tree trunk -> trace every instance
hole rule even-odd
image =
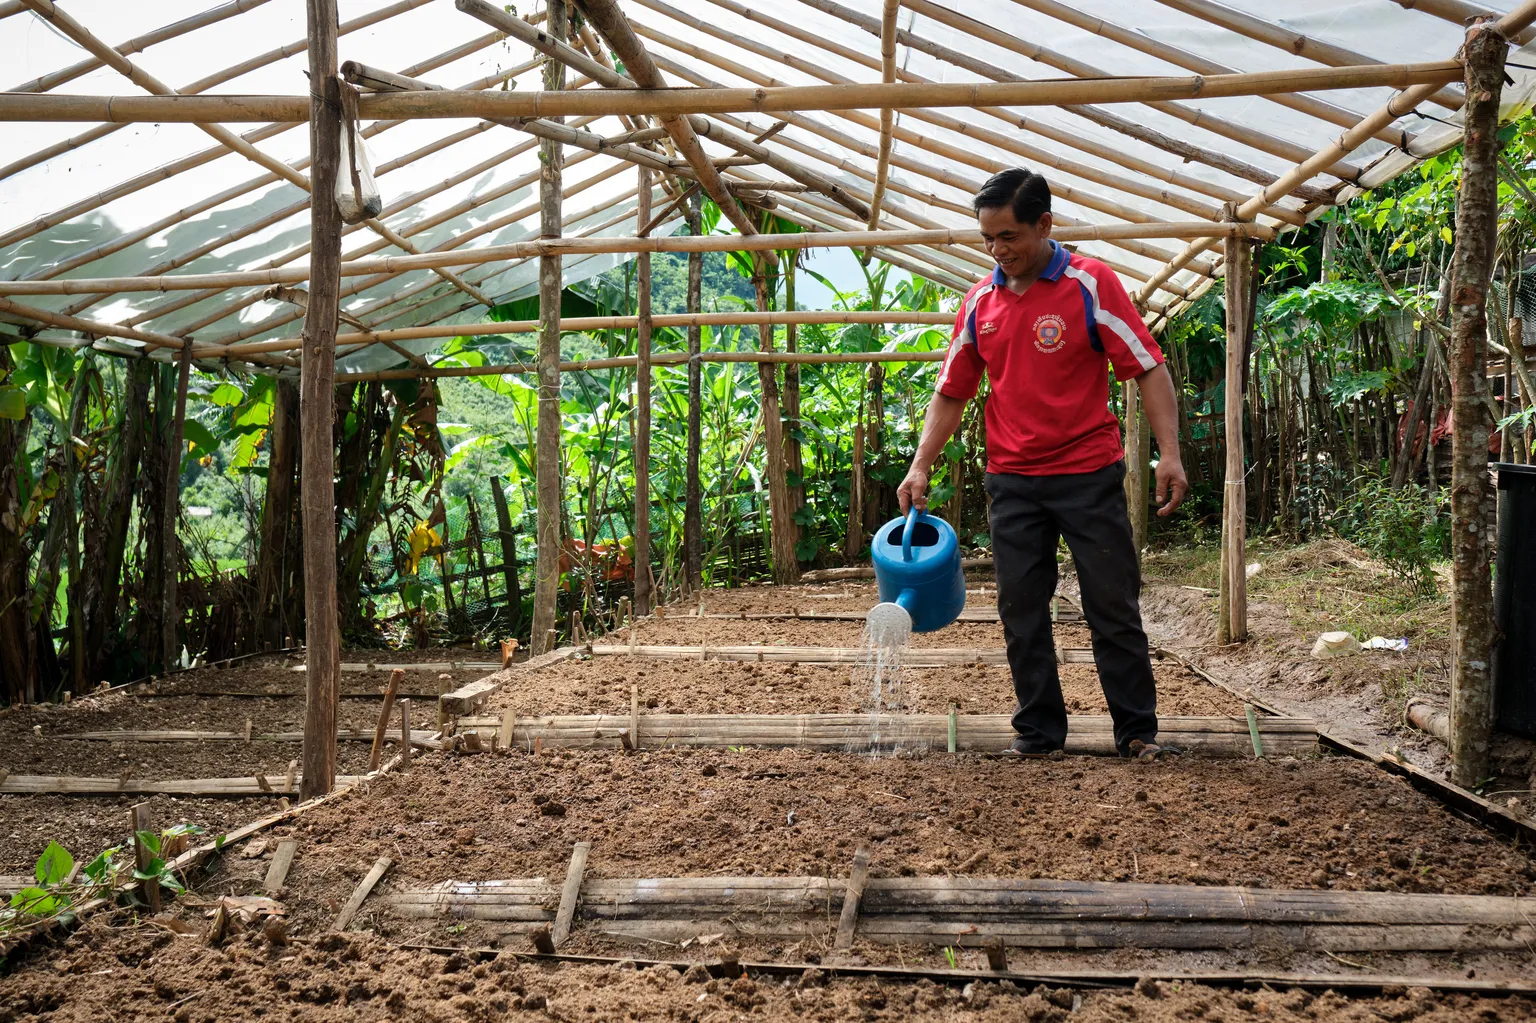
[[[86,677],[91,684],[104,679],[119,647],[118,629],[123,618],[120,610],[122,573],[144,447],[149,391],[157,366],[146,359],[132,360],[126,372],[117,437],[111,446],[113,453],[99,499],[83,503],[84,576],[80,602],[85,623]]]
[[[650,489],[651,393],[652,376],[650,359],[652,342],[651,301],[652,274],[650,253],[643,252],[637,255],[636,408],[633,454],[635,480],[634,497],[634,526],[635,612],[640,615],[649,615],[653,602],[650,539]],[[651,218],[651,173],[649,167],[637,167],[638,181],[637,224],[647,225]]]
[[[180,557],[180,546],[176,532],[179,516],[179,496],[181,460],[184,449],[186,403],[191,365],[191,344],[183,348],[178,364],[175,404],[170,431],[171,435],[167,457],[164,502],[164,516],[162,520],[163,598],[161,617],[161,644],[162,662],[168,670],[178,662],[180,611],[178,596]]]
[[[562,485],[560,459],[561,422],[560,403],[560,307],[562,287],[562,258],[557,255],[539,257],[540,336],[537,358],[538,382],[538,423],[536,433],[537,553],[531,648],[535,656],[549,651],[549,632],[555,627],[560,569]],[[545,139],[540,142],[540,235],[545,238],[559,238],[563,232],[562,201],[563,146]],[[549,6],[548,31],[558,42],[567,37],[567,7],[561,2]],[[544,65],[543,87],[547,91],[562,90],[565,82],[565,65],[552,59]],[[551,118],[561,124],[564,118]]]
[[[286,636],[297,632],[289,616],[291,607],[296,606],[296,587],[290,587],[289,582],[297,573],[291,556],[294,546],[289,537],[297,535],[293,504],[295,476],[299,452],[298,390],[291,381],[279,378],[275,385],[273,416],[267,437],[269,455],[265,494],[259,528],[259,543],[255,574],[256,602],[250,649],[275,649],[283,646]]]
[[[1247,602],[1245,562],[1246,521],[1246,494],[1243,419],[1243,402],[1249,316],[1251,249],[1246,238],[1233,237],[1226,240],[1225,288],[1226,302],[1226,372],[1224,394],[1226,469],[1223,496],[1223,535],[1221,589],[1219,604],[1224,613],[1218,624],[1218,643],[1241,643],[1247,639]]]
[[[0,418],[0,699],[9,705],[38,700],[35,635],[31,616],[32,592],[28,577],[29,555],[23,518],[29,494],[23,493],[22,474],[26,459],[31,418],[29,412],[20,419]],[[0,378],[7,377],[13,368],[9,348],[0,344]]]
[[[45,538],[39,552],[34,586],[36,594],[34,605],[38,675],[41,692],[45,694],[59,688],[64,678],[70,679],[66,687],[76,693],[83,693],[83,637],[74,634],[81,623],[76,604],[80,580],[78,503],[76,497],[77,471],[73,438],[82,435],[96,371],[92,355],[86,353],[73,380],[70,416],[59,449],[61,484],[50,508]],[[69,582],[66,598],[70,661],[70,671],[64,674],[53,643],[52,623],[56,609],[61,570],[66,564]]]
[[[1451,705],[1452,782],[1470,789],[1482,783],[1488,772],[1493,703],[1490,663],[1496,632],[1492,610],[1489,531],[1494,522],[1495,496],[1487,468],[1491,424],[1483,399],[1486,389],[1486,307],[1497,227],[1498,110],[1508,41],[1486,21],[1480,21],[1468,28],[1464,50],[1467,104],[1464,113],[1464,147],[1453,259],[1452,329],[1450,351],[1453,421],[1451,490],[1454,624]]]
[[[505,586],[505,598],[509,613],[507,626],[510,636],[516,636],[520,627],[521,593],[516,550],[516,538],[504,489],[499,476],[493,476],[490,482],[496,511]]]
[[[798,580],[800,573],[796,554],[797,532],[790,501],[777,374],[774,363],[761,362],[758,368],[764,418],[765,472],[769,495],[770,534],[774,581],[779,584],[792,584]],[[758,312],[768,312],[770,305],[764,258],[755,252],[753,282],[756,291]],[[761,351],[772,351],[774,328],[770,325],[758,326]]]
[[[702,328],[696,324],[686,329],[689,358],[687,369],[687,441],[685,477],[684,543],[685,551],[685,577],[689,591],[702,589],[703,540],[702,535],[702,500],[700,480],[700,465],[702,442],[702,364],[700,359]],[[702,252],[691,252],[688,257],[687,274],[686,309],[690,313],[701,312],[701,295],[703,256]],[[690,235],[697,236],[702,232],[701,195],[696,191],[688,203],[688,225]]]
[[[801,421],[801,367],[793,362],[784,366],[784,387],[785,457],[790,486],[790,506],[792,515],[798,515],[806,503],[805,472],[802,445],[799,438],[803,433]],[[785,269],[785,310],[791,312],[796,311],[796,261],[798,253],[786,253],[782,264]],[[787,324],[785,351],[798,352],[798,324]]]
[[[302,335],[300,416],[303,458],[301,497],[303,517],[307,691],[300,797],[307,800],[332,791],[336,765],[336,723],[340,668],[334,464],[335,347],[339,307],[342,220],[333,197],[339,164],[342,118],[337,69],[337,0],[306,0],[311,104],[309,131],[311,158],[311,279]]]

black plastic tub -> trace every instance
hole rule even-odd
[[[1501,636],[1494,650],[1492,667],[1495,696],[1495,725],[1498,729],[1536,739],[1536,466],[1497,463],[1493,466],[1498,472],[1498,539],[1494,589],[1494,617]]]

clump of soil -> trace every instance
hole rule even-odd
[[[1080,990],[979,980],[965,986],[834,977],[815,967],[787,977],[767,975],[711,978],[701,967],[527,963],[494,951],[442,953],[404,949],[367,935],[334,935],[277,946],[256,931],[234,935],[216,947],[154,927],[113,930],[90,924],[55,952],[0,981],[0,1023],[45,1019],[53,1023],[94,1023],[106,1019],[163,1018],[185,1023],[256,1019],[449,1021],[512,1018],[665,1021],[706,1019],[968,1021],[979,1023],[1121,1023],[1126,1020],[1263,1019],[1287,1023],[1320,1020],[1371,1023],[1381,1019],[1449,1023],[1472,1019],[1529,1020],[1536,1009],[1527,999],[1488,1000],[1409,987],[1366,1000],[1297,990],[1224,991],[1196,985],[1145,980],[1131,990]]]
[[[602,656],[592,659],[560,662],[533,673],[514,672],[509,683],[489,699],[485,713],[498,714],[509,709],[518,715],[569,714],[628,714],[631,685],[638,686],[642,708],[664,713],[849,713],[863,711],[863,692],[855,684],[855,665],[822,665],[787,662],[701,661]],[[912,713],[946,713],[952,703],[963,713],[1012,713],[1016,704],[1008,666],[991,664],[904,668],[902,698]],[[1241,702],[1172,661],[1154,662],[1161,714],[1179,716],[1230,715],[1243,713]],[[1067,707],[1070,713],[1105,714],[1108,708],[1093,664],[1068,664],[1058,667]]]

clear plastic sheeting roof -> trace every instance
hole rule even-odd
[[[1388,88],[1063,108],[899,110],[881,227],[972,229],[968,204],[974,188],[996,169],[1023,164],[1045,172],[1055,189],[1058,223],[1092,225],[1221,219],[1223,203],[1241,203],[1391,98]],[[0,275],[8,280],[256,270],[307,261],[307,194],[189,125],[8,123],[0,170]],[[1209,74],[1448,59],[1462,43],[1462,26],[1395,2],[1143,0],[907,0],[897,13],[897,81],[958,82],[1079,77]],[[880,81],[880,0],[784,0],[756,7],[738,0],[624,0],[625,14],[671,84],[736,86]],[[365,133],[385,205],[379,220],[416,251],[501,244],[538,233],[538,140],[515,128],[467,119],[371,123]],[[279,0],[239,0],[213,9],[193,0],[136,4],[65,0],[59,6],[141,68],[181,92],[294,94],[308,91],[303,5]],[[451,0],[341,1],[340,57],[456,89],[540,89],[543,56],[457,10]],[[222,291],[32,297],[36,308],[218,344],[296,336],[303,312],[252,287]],[[1286,228],[1458,141],[1460,85],[1453,83],[1339,163],[1272,205],[1259,222]],[[0,38],[9,90],[138,95],[142,91],[40,15],[1,4]],[[880,111],[789,113],[766,147],[868,201],[876,174]],[[431,271],[343,279],[343,312],[371,328],[485,320],[482,301]],[[563,184],[567,235],[633,235],[637,177],[632,163],[569,146]],[[1182,241],[1081,242],[1081,251],[1108,261],[1135,295],[1185,247]],[[893,250],[905,268],[958,289],[991,267],[980,248],[956,245]],[[811,228],[862,229],[854,212],[812,189],[770,193],[778,215]],[[536,291],[536,260],[465,267],[456,272],[481,297],[500,302]],[[1219,274],[1219,245],[1145,295],[1149,322],[1157,323]],[[236,132],[275,158],[303,171],[309,139],[304,125],[238,126]],[[343,258],[403,251],[366,224],[347,229]],[[566,258],[568,285],[607,270],[628,256]],[[753,138],[776,126],[771,115],[717,115],[712,119]],[[376,346],[345,357],[345,368],[373,368],[402,361],[398,353]],[[568,122],[601,137],[615,137],[641,124],[604,117]],[[1510,108],[1528,105],[1533,75],[1511,66]],[[728,179],[784,182],[781,168],[731,166]],[[706,136],[705,150],[718,160],[737,152]]]

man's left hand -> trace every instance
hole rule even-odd
[[[1155,469],[1156,487],[1156,501],[1159,506],[1158,517],[1166,517],[1172,514],[1180,505],[1188,492],[1189,486],[1185,471],[1180,460],[1176,458],[1170,459],[1165,457],[1160,459]]]

